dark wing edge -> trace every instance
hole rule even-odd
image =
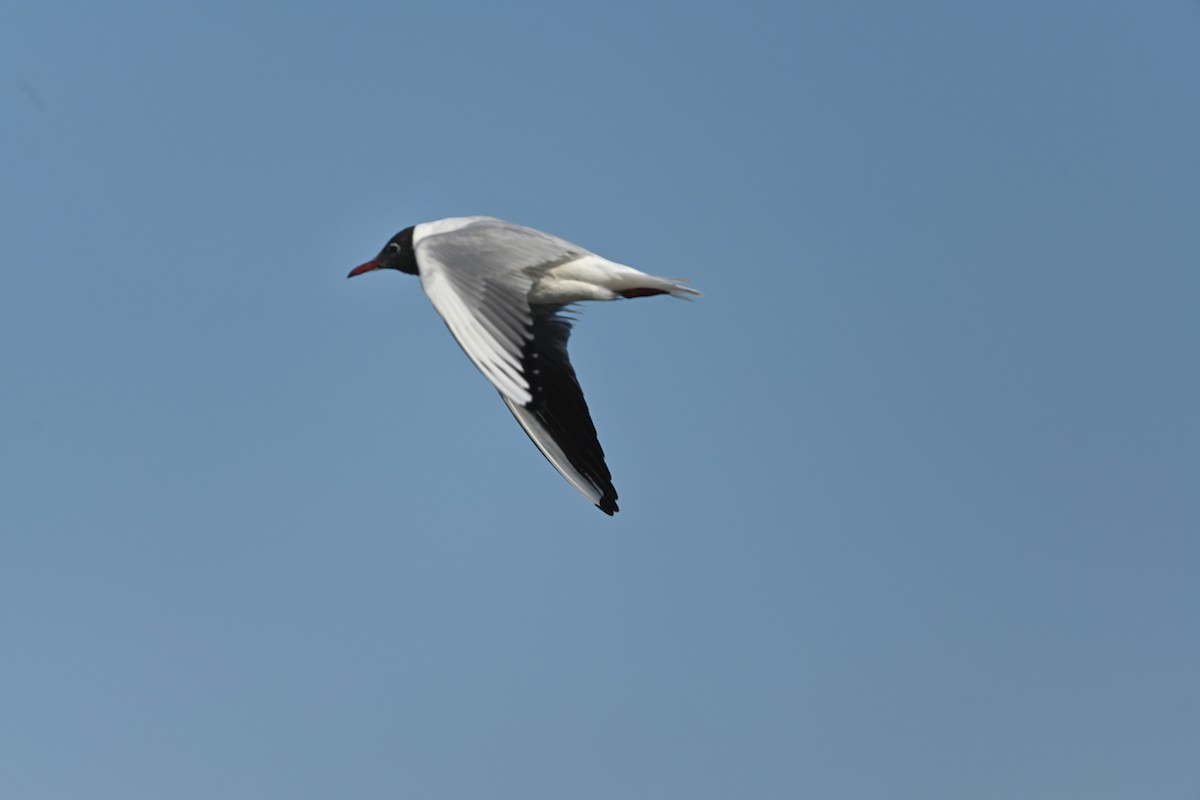
[[[518,405],[500,392],[506,405],[538,449],[566,480],[602,511],[610,516],[618,511],[617,494],[584,396],[568,357],[567,344],[571,330],[571,320],[556,313],[536,318],[531,329],[532,334],[523,351],[523,369],[532,389],[533,399],[525,406]]]

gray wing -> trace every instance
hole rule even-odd
[[[523,353],[533,334],[534,314],[527,297],[535,279],[547,269],[574,259],[587,251],[549,234],[491,218],[481,218],[464,227],[444,233],[426,236],[417,243],[416,252],[423,289],[467,355],[508,401],[524,407],[534,400],[534,388],[525,371]]]

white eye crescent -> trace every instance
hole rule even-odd
[[[390,253],[398,253],[401,249],[399,244],[395,242],[390,242],[385,249]]]

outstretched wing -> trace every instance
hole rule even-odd
[[[584,251],[554,236],[496,219],[480,217],[452,230],[425,235],[415,245],[422,287],[464,351],[507,401],[523,407],[533,402],[533,387],[525,372],[524,351],[533,337],[534,313],[527,297],[535,279],[548,269],[578,257]]]
[[[531,336],[524,347],[522,360],[533,387],[532,401],[526,406],[515,403],[501,391],[502,398],[530,438],[548,460],[576,489],[609,516],[618,510],[617,495],[586,401],[568,357],[567,344],[571,329],[570,321],[556,313],[536,318],[531,328]]]

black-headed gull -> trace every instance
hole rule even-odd
[[[409,227],[394,236],[375,258],[350,271],[348,278],[383,268],[419,275],[424,290],[463,350],[493,385],[535,445],[571,485],[609,516],[618,511],[617,496],[589,411],[566,350],[573,320],[559,312],[578,301],[609,300],[666,294],[684,298],[701,293],[674,280],[653,276],[611,261],[553,235],[491,217],[475,216],[437,220]]]

